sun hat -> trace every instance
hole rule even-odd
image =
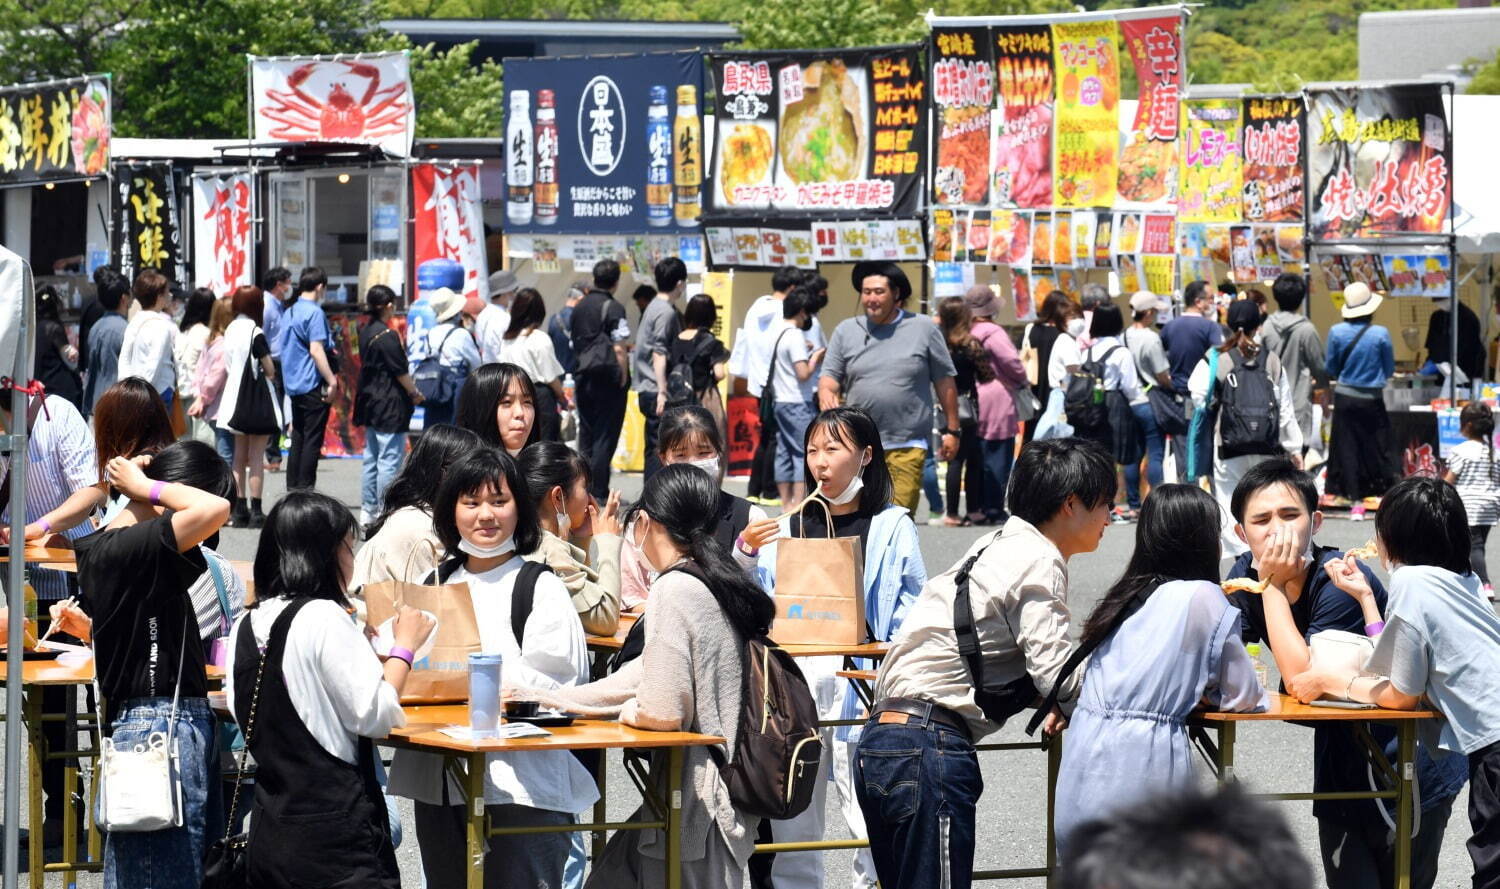
[[[979,317],[993,317],[999,312],[1000,302],[993,289],[987,285],[974,285],[965,292],[964,299],[967,306],[973,315]]]
[[[1383,301],[1384,297],[1380,294],[1372,292],[1365,282],[1355,282],[1346,286],[1343,291],[1344,303],[1341,312],[1343,319],[1354,319],[1372,315]]]
[[[1171,308],[1171,303],[1165,298],[1146,290],[1141,290],[1132,295],[1129,302],[1132,312],[1142,312],[1152,310],[1164,311]]]
[[[513,271],[502,269],[491,274],[488,280],[491,299],[515,291],[519,289],[519,282]]]
[[[465,297],[449,288],[443,287],[427,293],[426,299],[431,305],[437,322],[441,323],[454,317],[462,311],[466,302]]]

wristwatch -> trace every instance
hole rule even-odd
[[[961,437],[961,431],[957,429],[944,429],[941,434],[945,436]]]

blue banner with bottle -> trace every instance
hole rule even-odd
[[[679,234],[700,232],[704,174],[702,110],[704,70],[702,53],[692,51],[608,56],[505,60],[505,126],[506,232],[516,234]]]

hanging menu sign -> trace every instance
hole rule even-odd
[[[1037,208],[1050,206],[1052,198],[1052,152],[1055,110],[1051,28],[1044,26],[1005,27],[993,28],[999,110],[992,169],[993,181],[993,204],[1002,207]]]
[[[143,269],[154,268],[170,280],[180,281],[181,251],[175,190],[170,164],[164,163],[118,165],[114,179],[117,194],[114,254],[119,270],[131,281]]]
[[[1256,222],[1282,222],[1301,221],[1304,212],[1303,157],[1304,107],[1300,96],[1254,96],[1243,99],[1243,199],[1244,219]]]
[[[1240,126],[1241,99],[1192,99],[1182,102],[1182,189],[1179,201],[1179,219],[1190,222],[1236,222],[1242,220]]]
[[[1168,203],[1176,197],[1179,168],[1178,159],[1179,100],[1184,74],[1180,16],[1123,20],[1118,24],[1134,65],[1139,85],[1137,112],[1120,159],[1118,194],[1121,201],[1142,204]]]
[[[934,203],[941,206],[985,206],[989,200],[991,123],[995,96],[994,67],[987,28],[934,29],[933,38],[934,53],[931,80],[935,119],[936,157],[934,175]]]
[[[1059,23],[1052,25],[1057,98],[1053,201],[1057,207],[1086,207],[1111,206],[1115,201],[1118,164],[1118,106],[1120,79],[1116,47],[1120,26],[1112,20]]]
[[[99,176],[106,174],[110,159],[111,117],[110,81],[108,75],[0,88],[0,185]]]

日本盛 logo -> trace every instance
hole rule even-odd
[[[624,103],[619,89],[611,78],[601,75],[593,78],[585,87],[579,101],[577,129],[581,154],[589,170],[598,176],[606,176],[613,172],[623,155],[626,132],[626,119]]]

